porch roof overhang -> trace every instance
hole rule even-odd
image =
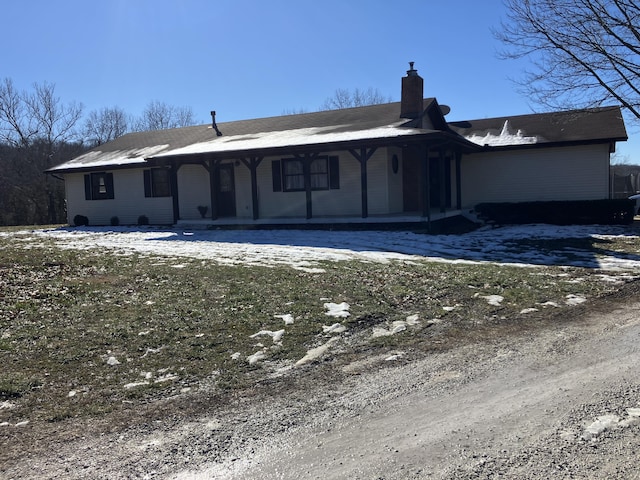
[[[342,131],[338,129],[328,132],[319,133],[310,131],[319,129],[307,129],[242,136],[226,137],[219,137],[214,140],[164,152],[145,159],[150,163],[158,166],[175,160],[181,163],[199,163],[203,161],[233,159],[252,157],[299,155],[362,148],[373,148],[393,146],[399,147],[420,144],[430,147],[447,145],[465,152],[481,151],[482,147],[467,140],[453,132],[389,126],[356,131]]]

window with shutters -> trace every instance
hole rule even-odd
[[[296,191],[301,191],[305,190],[304,174],[303,161],[296,159],[282,159],[283,183],[283,190],[287,192]]]
[[[84,175],[85,189],[85,199],[90,200],[114,199],[113,177],[113,173],[101,172]]]
[[[309,165],[309,171],[305,173],[304,163],[304,159],[283,159],[280,161],[274,161],[272,167],[274,191],[294,192],[299,191],[305,191],[307,182],[310,186],[311,190],[339,189],[339,170],[338,157],[332,157],[322,156],[310,160]]]
[[[144,170],[144,183],[145,197],[166,197],[171,196],[171,192],[170,173],[168,169],[164,168],[153,168],[155,169]]]

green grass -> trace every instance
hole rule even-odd
[[[327,273],[306,273],[286,267],[224,266],[209,261],[142,256],[124,256],[95,251],[60,250],[52,243],[0,236],[0,402],[9,402],[14,407],[0,409],[0,422],[16,423],[23,420],[56,422],[71,418],[95,417],[165,397],[205,388],[225,393],[242,390],[269,376],[276,368],[295,364],[309,349],[328,340],[321,327],[339,321],[325,315],[324,302],[349,302],[351,316],[343,321],[349,331],[343,338],[349,350],[344,358],[398,349],[425,353],[434,348],[434,337],[484,326],[518,323],[522,309],[534,307],[540,310],[527,315],[528,320],[557,308],[539,306],[545,302],[555,302],[561,310],[569,293],[593,298],[609,294],[619,286],[596,278],[593,270],[561,267],[522,268],[489,264],[465,265],[426,262],[422,264],[345,262],[321,264]],[[400,334],[372,339],[373,326],[384,326],[417,313],[423,323]],[[284,330],[282,345],[275,345],[269,336],[249,337],[260,330]],[[267,347],[266,360],[250,365],[245,358],[261,349],[258,342]],[[488,304],[485,295],[501,295],[505,299],[498,307]],[[293,314],[295,323],[287,326],[276,315]],[[620,249],[630,250],[629,238],[620,240]],[[341,353],[332,352],[328,357],[339,364]],[[437,327],[429,327],[429,319],[441,319]],[[120,362],[114,366],[107,362],[111,356]],[[125,385],[144,382],[148,383],[127,389]]]

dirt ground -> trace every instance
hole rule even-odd
[[[547,479],[640,479],[640,289],[636,282],[627,285],[621,294],[593,304],[575,307],[541,326],[506,335],[479,335],[448,350],[425,355],[366,355],[328,366],[306,366],[280,378],[274,378],[234,398],[212,400],[201,392],[189,397],[158,402],[127,418],[111,419],[113,424],[64,422],[46,426],[18,426],[5,445],[15,450],[0,468],[0,477],[8,479],[38,478],[243,479]]]

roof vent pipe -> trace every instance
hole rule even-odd
[[[221,131],[218,128],[215,117],[216,116],[216,112],[215,111],[211,111],[212,123],[212,127],[216,132],[217,136],[221,136],[223,135]]]
[[[423,112],[423,78],[419,76],[417,70],[414,69],[414,62],[409,62],[410,68],[407,72],[407,76],[402,78],[401,93],[401,107],[400,118],[418,118]]]

